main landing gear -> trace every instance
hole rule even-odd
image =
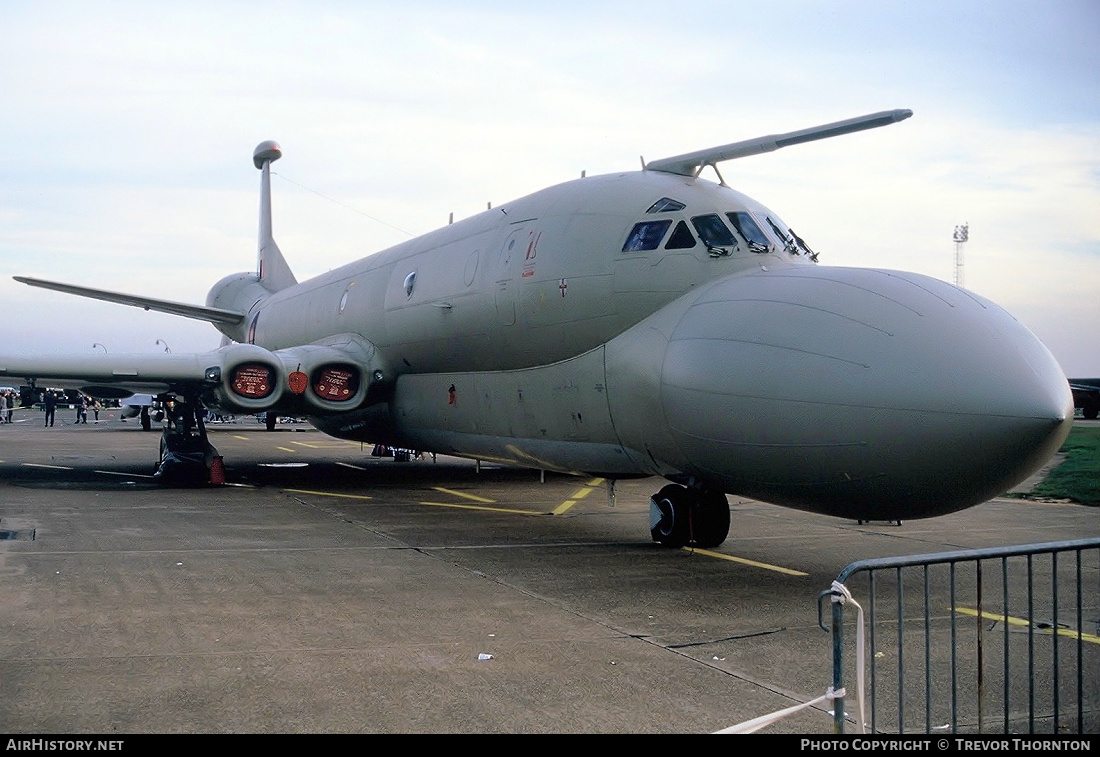
[[[650,499],[650,521],[652,538],[664,546],[676,548],[689,545],[701,548],[711,548],[720,545],[728,535],[730,520],[730,510],[724,494],[720,491],[690,488],[671,483],[662,489]]]
[[[153,477],[162,483],[179,486],[195,486],[209,484],[211,468],[217,451],[209,442],[202,418],[203,410],[197,399],[176,399],[164,403],[167,411],[167,418],[160,444],[160,458]]]

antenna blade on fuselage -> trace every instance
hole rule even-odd
[[[719,162],[772,151],[784,147],[888,125],[909,118],[912,114],[910,109],[889,110],[783,134],[776,134],[697,151],[669,158],[648,162],[644,169],[693,177],[701,167]]]

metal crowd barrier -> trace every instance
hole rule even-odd
[[[888,733],[1100,733],[1100,538],[861,561],[850,564],[818,601],[832,597],[834,732],[845,733],[846,718],[855,721],[857,732]],[[855,674],[845,689],[845,659],[859,653]],[[865,624],[845,612],[846,605],[857,604]]]

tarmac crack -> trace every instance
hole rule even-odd
[[[730,641],[761,637],[783,632],[787,630],[786,628],[774,628],[760,631],[744,633],[716,639],[665,645],[665,648],[673,650],[678,649],[694,647]]]

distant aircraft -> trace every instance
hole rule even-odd
[[[140,417],[141,425],[144,430],[151,430],[152,424],[150,412],[156,405],[156,398],[149,394],[133,394],[120,401],[120,415],[122,419]]]
[[[162,462],[174,447],[194,451],[196,436],[211,454],[199,412],[205,405],[230,413],[307,416],[318,429],[340,438],[617,479],[659,475],[670,482],[651,498],[651,535],[663,545],[716,546],[727,537],[730,516],[726,493],[851,519],[910,519],[948,513],[995,497],[1035,471],[1058,449],[1070,429],[1073,406],[1067,379],[1041,342],[1004,310],[973,293],[922,275],[888,270],[818,266],[817,255],[775,212],[724,184],[716,163],[902,121],[912,111],[894,110],[653,161],[638,171],[580,179],[551,187],[299,283],[271,236],[270,165],[282,155],[275,142],[260,143],[252,158],[261,175],[258,271],[227,276],[196,306],[20,277],[27,284],[209,321],[233,342],[206,354],[93,355],[80,357],[0,357],[0,376],[71,385],[94,397],[122,398],[135,391],[174,396],[173,417],[162,443]],[[699,177],[709,165],[720,182]]]
[[[1073,397],[1075,407],[1081,407],[1084,419],[1096,420],[1100,413],[1100,378],[1088,378],[1078,379],[1070,378],[1069,383]]]

